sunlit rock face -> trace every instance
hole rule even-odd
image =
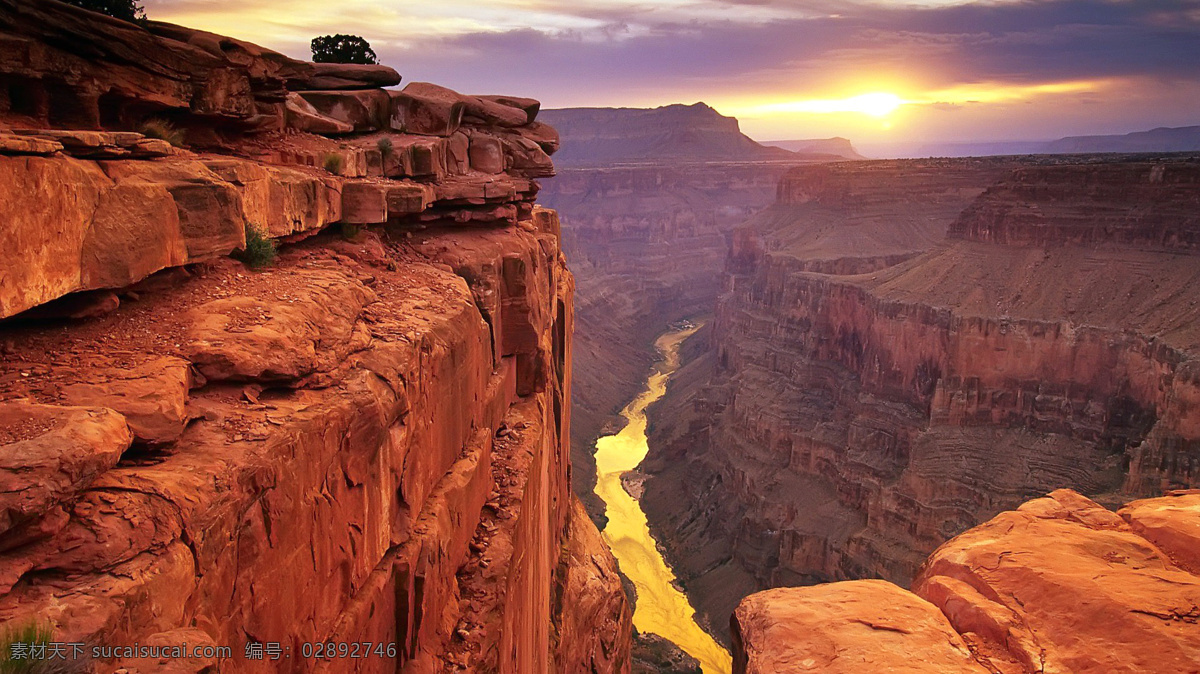
[[[0,50],[0,239],[7,248],[0,269],[0,517],[0,623],[41,623],[63,643],[229,646],[233,658],[188,660],[178,671],[278,671],[278,661],[243,657],[247,640],[289,649],[291,671],[346,672],[344,660],[305,657],[304,643],[382,643],[355,671],[629,671],[630,615],[612,556],[570,492],[570,407],[574,280],[565,265],[557,213],[534,205],[538,178],[553,173],[554,130],[535,121],[537,102],[515,97],[474,97],[425,83],[385,92],[400,76],[387,67],[315,66],[231,39],[151,21],[145,30],[61,4],[0,2],[0,42],[19,51]],[[103,654],[96,666],[160,672],[162,663],[122,658]],[[149,120],[170,121],[163,139],[147,137]]]
[[[1055,165],[1004,166],[1004,160],[878,163],[797,170],[781,182],[778,203],[734,233],[713,329],[701,336],[662,404],[645,468],[654,473],[644,498],[651,522],[696,601],[720,624],[743,595],[768,587],[857,578],[882,578],[907,586],[928,553],[955,534],[1045,492],[1067,486],[1108,505],[1196,485],[1199,435],[1196,414],[1197,305],[1193,297],[1200,273],[1192,245],[1197,229],[1193,208],[1195,163],[1110,160],[1055,160]]]
[[[1194,574],[1200,494],[1184,492],[1130,503],[1115,513],[1071,490],[1059,490],[1003,513],[943,544],[925,563],[910,592],[885,581],[846,581],[805,588],[780,588],[756,594],[743,600],[732,617],[735,646],[735,672],[743,674],[789,671],[854,672],[865,671],[1005,673],[1060,672],[1155,672],[1190,671],[1200,665],[1200,628],[1194,616],[1200,597],[1200,578]]]

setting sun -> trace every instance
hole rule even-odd
[[[893,93],[876,93],[870,93],[839,100],[818,100],[805,102],[811,112],[855,112],[875,117],[886,117],[906,101]]]

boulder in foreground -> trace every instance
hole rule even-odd
[[[927,561],[910,592],[883,581],[849,581],[803,588],[778,588],[744,598],[734,616],[735,672],[951,672],[1140,674],[1200,671],[1200,578],[1188,570],[1200,542],[1196,516],[1200,495],[1191,492],[1133,502],[1117,515],[1074,491],[1059,490],[999,516],[943,544]]]
[[[820,672],[824,674],[858,674],[868,672],[919,674],[984,674],[989,671],[976,662],[963,639],[954,631],[946,617],[932,604],[895,585],[882,580],[860,580],[798,588],[778,588],[755,594],[743,600],[731,619],[735,650],[735,672],[742,674],[769,674],[789,672]]]

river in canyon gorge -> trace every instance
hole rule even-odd
[[[600,437],[596,443],[597,482],[596,493],[605,502],[608,521],[602,535],[618,559],[622,571],[638,590],[633,623],[640,632],[656,634],[672,642],[701,663],[704,674],[728,674],[731,670],[731,655],[695,621],[695,612],[687,597],[675,584],[675,575],[660,553],[648,527],[646,516],[637,500],[627,492],[621,477],[638,466],[648,452],[646,409],[664,395],[669,378],[678,366],[680,344],[697,330],[699,326],[687,325],[664,334],[654,343],[661,357],[648,378],[646,388],[623,409],[621,414],[627,423],[618,433]]]

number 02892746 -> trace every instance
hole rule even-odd
[[[366,658],[370,657],[393,658],[397,656],[397,647],[395,643],[375,642],[315,642],[317,643],[302,643],[301,654],[304,658],[323,659],[348,658]]]

